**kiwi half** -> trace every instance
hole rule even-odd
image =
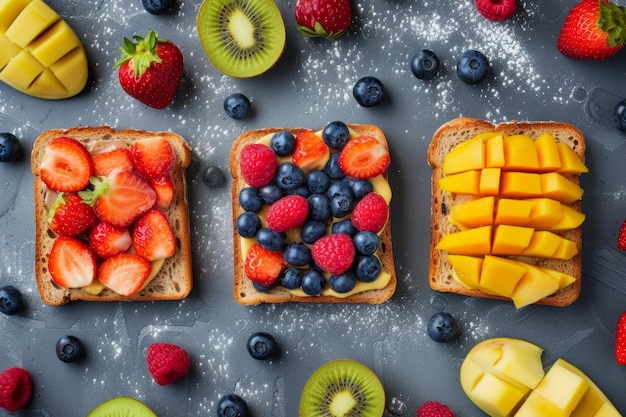
[[[86,417],[157,417],[157,415],[139,400],[129,397],[121,396],[112,398],[102,403],[89,412]]]
[[[285,26],[280,12],[274,0],[204,0],[200,7],[197,19],[197,25],[200,42],[209,59],[218,71],[233,77],[244,78],[256,76],[266,71],[276,63],[284,50],[286,38]]]
[[[385,394],[382,384],[374,372],[364,365],[353,360],[345,359],[329,361],[316,370],[310,377],[306,383],[301,396],[299,411],[300,417],[382,417],[385,406]]]

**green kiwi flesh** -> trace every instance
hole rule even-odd
[[[301,396],[299,411],[300,417],[382,417],[385,406],[385,394],[382,384],[374,372],[364,365],[353,360],[345,359],[340,359],[328,362],[320,367],[310,376],[305,385]]]
[[[130,397],[121,396],[112,398],[102,403],[89,412],[86,417],[157,417],[157,415],[144,404],[140,401]]]
[[[281,56],[285,46],[286,36],[285,26],[280,12],[274,0],[204,0],[200,7],[197,18],[197,26],[200,42],[209,59],[216,69],[224,74],[234,77],[243,78],[252,77],[263,73],[273,66]]]

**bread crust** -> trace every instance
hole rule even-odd
[[[553,121],[515,121],[494,125],[483,120],[464,117],[459,117],[441,126],[434,134],[427,151],[427,162],[433,169],[431,187],[431,221],[429,278],[429,285],[434,290],[460,294],[468,296],[506,300],[510,299],[465,288],[456,282],[453,277],[453,270],[447,259],[447,253],[435,248],[443,236],[459,230],[447,221],[448,208],[454,203],[456,197],[439,189],[439,180],[443,175],[443,159],[451,149],[460,143],[484,132],[499,131],[510,135],[525,134],[535,138],[545,132],[571,147],[584,163],[585,149],[585,140],[579,129],[569,124]],[[545,259],[525,257],[516,257],[520,260],[568,273],[577,279],[574,283],[539,301],[535,304],[555,306],[567,306],[577,299],[581,291],[582,269],[582,227],[560,232],[558,234],[575,242],[579,253],[569,260]],[[578,176],[568,176],[569,179],[578,185],[580,184]],[[580,211],[580,200],[569,205]]]
[[[391,219],[389,219],[380,235],[380,242],[379,256],[383,269],[390,273],[391,277],[389,283],[384,288],[377,290],[370,290],[344,298],[340,298],[328,295],[310,296],[303,297],[295,295],[282,287],[278,286],[267,292],[260,292],[255,289],[251,281],[245,276],[243,256],[240,244],[240,238],[235,228],[236,220],[243,210],[238,203],[238,196],[240,191],[247,186],[240,171],[238,160],[242,148],[248,144],[253,143],[266,136],[281,131],[287,131],[295,135],[303,131],[312,129],[300,128],[266,128],[245,132],[238,137],[233,144],[230,155],[230,171],[232,178],[232,205],[234,264],[234,298],[240,305],[251,305],[265,303],[307,302],[312,303],[381,303],[387,300],[394,294],[397,283],[393,256],[391,234]],[[384,133],[377,126],[364,124],[346,124],[349,128],[361,135],[375,136],[385,147],[389,147]]]
[[[133,129],[117,130],[107,125],[97,127],[75,127],[64,129],[54,129],[43,132],[35,141],[31,157],[31,168],[34,175],[34,196],[36,235],[35,240],[35,273],[37,285],[42,300],[46,305],[59,306],[75,300],[94,301],[150,301],[183,299],[190,293],[193,283],[190,234],[187,193],[185,170],[191,162],[191,149],[183,137],[171,132],[153,132]],[[47,267],[48,255],[54,241],[55,235],[48,227],[47,214],[48,209],[45,203],[47,188],[41,180],[39,171],[46,144],[55,138],[62,136],[70,137],[81,142],[92,152],[103,151],[110,147],[127,146],[140,139],[156,135],[165,137],[171,145],[176,157],[176,163],[172,172],[175,194],[170,207],[164,211],[176,236],[176,253],[165,261],[159,272],[146,287],[133,296],[126,297],[105,288],[99,295],[90,294],[79,288],[66,288],[58,286],[52,279]]]

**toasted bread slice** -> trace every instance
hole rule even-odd
[[[35,223],[36,227],[35,272],[38,289],[43,302],[49,305],[58,306],[73,300],[98,301],[148,301],[181,299],[186,297],[192,289],[191,247],[185,170],[191,162],[191,149],[185,140],[179,135],[169,132],[151,132],[140,130],[116,130],[107,126],[99,127],[80,127],[49,130],[41,134],[35,142],[31,157],[31,166],[34,177]],[[79,288],[63,288],[54,283],[48,270],[48,256],[56,236],[48,227],[46,197],[48,189],[41,180],[39,171],[46,144],[55,138],[62,136],[70,137],[83,143],[92,154],[96,154],[119,147],[126,147],[135,141],[155,135],[166,137],[176,156],[176,162],[172,175],[174,184],[175,194],[171,204],[165,212],[176,238],[177,246],[175,254],[165,260],[158,273],[145,288],[133,296],[125,297],[105,288],[96,295]]]
[[[444,236],[460,230],[446,219],[450,208],[460,197],[441,190],[438,182],[443,176],[443,159],[455,146],[481,133],[499,131],[510,135],[523,134],[535,138],[544,133],[552,135],[555,139],[568,145],[584,163],[585,143],[583,135],[576,127],[565,123],[549,121],[541,122],[517,121],[495,125],[485,121],[461,116],[441,126],[435,133],[429,145],[427,153],[427,160],[432,169],[432,187],[429,283],[431,288],[438,291],[449,292],[478,297],[505,299],[479,290],[468,289],[460,285],[454,278],[454,271],[447,258],[447,253],[434,248]],[[582,227],[559,232],[558,234],[576,243],[578,254],[568,260],[562,260],[524,257],[519,260],[564,272],[576,278],[576,282],[535,303],[554,306],[565,306],[571,304],[578,298],[581,288],[582,264]],[[579,176],[568,176],[568,179],[579,185]],[[569,205],[580,212],[580,200]]]
[[[230,169],[232,177],[232,210],[234,253],[234,297],[237,302],[244,305],[250,305],[264,303],[305,302],[326,303],[381,303],[387,300],[394,294],[396,286],[396,276],[392,249],[391,230],[391,219],[388,220],[383,230],[379,233],[380,239],[380,246],[377,255],[381,262],[382,269],[390,276],[388,282],[383,288],[364,291],[341,298],[333,295],[308,296],[290,291],[278,285],[274,286],[270,291],[261,292],[255,288],[252,281],[244,274],[244,251],[240,237],[235,228],[236,219],[244,211],[238,203],[239,192],[247,186],[240,171],[239,158],[242,149],[248,144],[254,143],[279,131],[288,131],[295,135],[307,129],[301,128],[285,129],[269,128],[245,132],[238,137],[232,147],[230,157]],[[384,146],[388,147],[386,138],[382,131],[376,126],[363,124],[348,124],[352,135],[364,135],[376,137]],[[385,172],[384,179],[388,178]]]

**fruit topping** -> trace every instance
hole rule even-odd
[[[622,223],[622,224],[619,231],[617,241],[617,245],[618,249],[625,251],[626,251],[626,218]]]
[[[19,367],[12,367],[3,371],[0,375],[0,407],[11,413],[13,413],[23,408],[28,402],[32,396],[33,392],[33,386],[32,379],[28,371]]]
[[[97,263],[95,255],[92,250],[83,241],[73,237],[61,236],[55,239],[49,255],[48,264],[48,269],[54,282],[61,286],[71,288],[79,288],[90,284],[95,279],[97,268]]]
[[[239,93],[235,93],[226,97],[223,104],[224,110],[229,118],[238,120],[243,119],[247,117],[251,109],[251,103],[249,99],[243,94]]]
[[[177,345],[166,343],[158,342],[150,345],[148,349],[146,358],[149,371],[157,384],[161,386],[167,385],[184,376],[187,372],[191,364],[187,351]]]
[[[372,107],[381,103],[385,96],[384,86],[380,80],[372,76],[367,76],[358,80],[353,87],[353,95],[358,104],[364,107]]]
[[[351,2],[348,0],[297,0],[294,9],[295,19],[297,24],[296,29],[301,33],[310,37],[322,37],[328,39],[332,39],[341,35],[349,28],[352,18]]]
[[[210,165],[205,167],[202,172],[202,180],[204,184],[208,187],[212,188],[216,188],[222,186],[226,180],[223,171],[219,167]]]
[[[423,403],[417,411],[416,417],[454,417],[454,412],[447,406],[441,403],[434,401],[428,401]]]
[[[440,61],[437,55],[432,51],[428,49],[422,49],[416,53],[412,59],[410,64],[412,72],[417,79],[426,80],[432,80],[437,74],[440,67]]]
[[[274,0],[204,0],[200,7],[197,18],[197,26],[200,42],[209,59],[218,71],[230,76],[243,78],[256,76],[269,70],[279,59],[285,46],[286,36],[285,25],[280,11]]]
[[[241,152],[239,162],[241,172],[246,183],[252,187],[261,187],[269,184],[274,177],[278,166],[276,154],[267,146],[259,144],[249,144],[244,147]]]
[[[491,21],[501,21],[509,18],[517,11],[517,0],[475,0],[475,5],[477,10],[482,16]]]
[[[619,318],[616,330],[615,353],[616,360],[618,364],[622,365],[626,365],[626,311]]]
[[[306,130],[295,135],[295,148],[292,154],[292,162],[306,172],[313,170],[319,170],[324,166],[329,157],[329,148],[322,138],[317,135],[311,130]]]
[[[93,156],[94,170],[94,176],[108,176],[113,170],[118,169],[129,171],[133,169],[133,163],[131,159],[130,153],[127,148],[119,148],[104,152]]]
[[[235,394],[228,394],[220,398],[218,402],[217,409],[217,413],[218,417],[249,417],[250,413],[249,415],[247,404],[241,397]]]
[[[97,406],[88,413],[86,417],[110,417],[118,415],[122,415],[130,417],[156,417],[158,416],[144,404],[140,401],[129,397],[121,396],[119,397],[115,397],[105,401]]]
[[[157,31],[149,31],[144,38],[134,34],[132,41],[124,36],[124,45],[120,49],[121,57],[115,64],[114,69],[119,67],[118,74],[119,82],[123,90],[132,97],[150,107],[157,109],[162,109],[168,106],[173,100],[176,94],[183,71],[183,57],[178,47],[171,41],[159,39]]]
[[[0,288],[0,312],[7,315],[14,315],[18,313],[22,309],[24,304],[23,297],[21,293],[18,289],[11,285],[5,285]]]
[[[247,349],[252,358],[259,360],[266,360],[276,358],[279,353],[279,345],[273,336],[266,332],[254,332],[249,338],[247,342]]]
[[[353,238],[353,242],[356,250],[358,254],[363,255],[373,255],[379,247],[380,242],[380,238],[376,233],[369,231],[363,231],[355,234]]]
[[[353,290],[356,284],[356,277],[354,273],[350,271],[345,272],[337,275],[331,275],[328,281],[328,284],[330,288],[338,293],[347,293]]]
[[[9,162],[17,160],[22,154],[22,150],[20,142],[16,136],[11,133],[6,132],[2,132],[0,135],[0,162]]]
[[[352,213],[352,223],[361,232],[366,231],[378,233],[383,229],[388,217],[388,207],[385,199],[381,196],[373,192],[371,192],[364,197],[356,204]]]
[[[475,50],[466,50],[458,60],[456,68],[457,76],[464,82],[470,84],[476,84],[485,79],[489,72],[490,65],[487,57],[482,52]]]
[[[149,13],[155,15],[160,15],[164,13],[173,6],[175,5],[175,0],[142,0],[142,4],[145,10]]]
[[[301,284],[301,288],[305,294],[312,296],[320,294],[326,285],[326,280],[324,276],[318,270],[312,269],[307,271],[302,275]]]
[[[48,213],[48,220],[50,229],[59,235],[66,236],[76,236],[84,233],[100,222],[91,206],[85,203],[76,192],[58,193]]]
[[[138,255],[149,261],[168,258],[174,254],[176,249],[176,243],[174,234],[166,216],[160,209],[151,209],[140,217],[134,226],[132,232],[132,245],[137,255]]]
[[[143,286],[151,271],[151,264],[145,259],[137,255],[129,253],[122,253],[105,259],[101,264],[97,272],[98,279],[103,285],[121,295],[126,296],[130,296],[136,294]]]
[[[303,170],[296,164],[289,162],[285,162],[280,164],[277,168],[275,176],[273,179],[273,183],[282,190],[287,191],[294,191],[304,184],[306,179],[306,176]]]
[[[273,151],[279,156],[285,156],[289,155],[294,152],[295,146],[295,139],[294,135],[289,132],[285,131],[279,131],[273,135],[270,141],[270,146]]]
[[[301,226],[307,218],[309,207],[309,203],[304,197],[297,195],[289,195],[282,198],[270,206],[266,214],[266,220],[269,228],[278,232],[284,232],[290,229]]]
[[[339,156],[339,165],[342,171],[349,177],[360,179],[367,179],[372,178],[385,172],[388,168],[390,164],[390,156],[388,150],[376,138],[369,136],[361,136],[353,139],[344,147]]]
[[[626,100],[622,100],[615,105],[613,113],[613,119],[615,127],[620,130],[626,132]]]
[[[431,317],[427,326],[427,334],[435,341],[441,343],[445,343],[450,341],[458,335],[459,330],[457,322],[452,315],[446,312],[438,312]]]
[[[256,242],[248,251],[244,263],[244,269],[247,277],[251,280],[262,285],[268,285],[273,284],[280,275],[283,268],[286,264],[281,252],[266,249]]]
[[[319,367],[308,379],[303,389],[300,400],[299,413],[300,417],[318,417],[323,415],[332,416],[383,416],[385,407],[385,393],[382,383],[374,372],[364,365],[356,361],[345,359],[341,359],[328,362]]]
[[[89,233],[89,245],[94,251],[99,258],[104,259],[127,251],[132,246],[132,240],[128,229],[124,228],[119,228],[103,222],[99,222]]]
[[[90,154],[83,144],[74,139],[66,137],[60,137],[54,139],[47,144],[45,148],[40,167],[40,175],[41,179],[48,188],[54,191],[63,192],[70,192],[82,190],[89,185],[90,178],[94,173],[94,168],[93,161]]]
[[[79,338],[75,336],[71,335],[64,335],[57,341],[56,346],[56,353],[59,359],[64,362],[73,362],[79,360],[83,357],[84,353],[83,345]]]
[[[344,273],[351,267],[355,254],[355,249],[350,236],[343,234],[332,234],[321,238],[314,243],[312,247],[312,256],[317,265],[325,271],[336,275]]]
[[[175,193],[173,180],[171,175],[166,175],[160,178],[150,179],[148,181],[150,185],[156,194],[156,203],[159,208],[163,209],[167,209],[173,201]]]
[[[162,136],[156,136],[148,138],[141,139],[134,142],[129,146],[129,151],[132,163],[135,169],[143,176],[150,179],[159,179],[170,175],[176,161],[176,157],[172,148],[168,140]]]

